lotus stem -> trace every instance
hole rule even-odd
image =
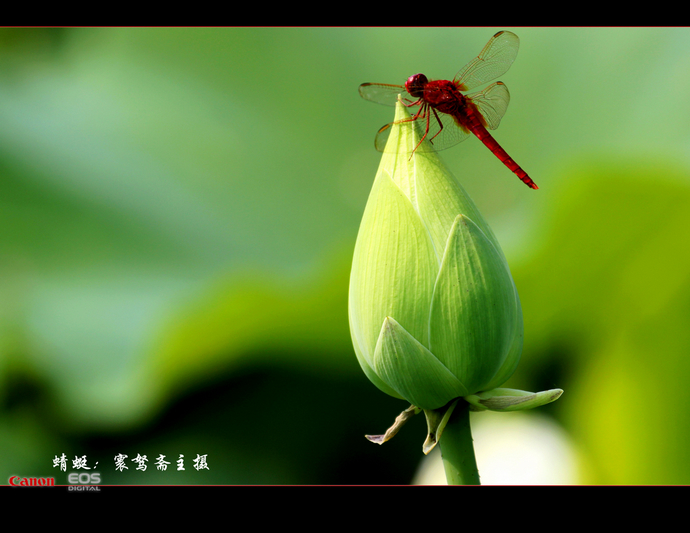
[[[441,452],[448,485],[480,485],[480,481],[476,461],[470,425],[470,405],[461,399],[448,421],[439,444]]]

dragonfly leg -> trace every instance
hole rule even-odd
[[[394,124],[402,124],[410,122],[414,123],[419,120],[426,120],[426,127],[425,132],[418,144],[415,147],[412,152],[413,155],[416,150],[427,136],[429,132],[429,123],[430,115],[428,111],[428,104],[422,103],[419,110],[417,111],[415,115],[408,118],[397,121]],[[392,125],[390,124],[383,127],[379,132],[379,133],[388,127]],[[419,101],[412,103],[415,105],[420,102]]]
[[[413,117],[413,121],[420,117],[419,116],[423,108],[424,112],[421,117],[421,118],[426,120],[426,125],[425,132],[419,142],[415,147],[410,157],[411,158],[427,136],[428,136],[430,123],[430,113],[428,110],[428,105],[424,104],[418,113]]]
[[[433,113],[439,125],[439,130],[429,141],[432,145],[433,143],[433,139],[435,138],[442,132],[443,128],[443,124],[438,115],[435,109],[432,108]],[[427,132],[428,130],[429,125],[427,123]]]
[[[413,101],[407,98],[401,97],[399,97],[399,101],[404,105],[407,107],[411,107],[415,105],[419,105],[421,103],[421,99],[416,99],[418,100]]]

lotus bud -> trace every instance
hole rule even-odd
[[[393,127],[364,212],[354,252],[349,294],[349,316],[352,340],[358,360],[367,377],[381,390],[426,411],[439,409],[457,398],[472,398],[475,408],[492,408],[483,403],[493,396],[483,397],[482,393],[498,388],[512,375],[519,361],[523,343],[523,321],[520,300],[507,263],[497,239],[471,199],[432,149],[413,151],[420,139],[405,107],[399,102]]]

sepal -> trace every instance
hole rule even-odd
[[[392,317],[386,317],[382,326],[374,355],[373,367],[377,375],[387,385],[412,404],[425,409],[436,409],[446,404],[451,400],[465,395],[469,392],[453,373],[432,353],[416,339]]]
[[[498,388],[491,390],[463,397],[471,405],[470,409],[474,411],[492,410],[493,411],[514,411],[525,410],[535,408],[557,400],[563,393],[563,389],[552,389],[535,393],[521,390],[504,388]]]
[[[373,443],[382,444],[392,438],[412,416],[421,412],[421,409],[413,405],[412,405],[397,416],[393,424],[383,435],[365,435],[366,438]]]
[[[423,445],[423,453],[426,455],[433,450],[440,440],[444,429],[459,400],[459,398],[438,409],[432,410],[424,410],[427,423],[428,431],[427,437]]]

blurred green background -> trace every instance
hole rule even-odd
[[[690,251],[690,28],[362,28],[84,29],[0,29],[0,484],[11,475],[67,478],[51,464],[55,456],[87,457],[108,484],[391,484],[421,482],[425,421],[418,416],[384,447],[371,444],[362,435],[383,432],[406,405],[378,391],[360,371],[350,342],[347,315],[347,287],[352,249],[379,158],[372,141],[378,128],[392,119],[393,109],[361,101],[356,90],[361,82],[401,83],[412,73],[450,79],[500,29],[514,30],[522,40],[518,58],[503,80],[513,100],[495,137],[541,188],[531,192],[475,138],[441,155],[481,209],[504,247],[522,300],[525,322],[525,346],[520,367],[507,386],[529,390],[564,388],[560,401],[529,413],[474,413],[479,471],[486,483],[690,484]],[[116,472],[113,458],[119,453],[128,455],[128,471]],[[518,422],[543,433],[537,438],[510,429]],[[153,464],[161,453],[173,464],[163,473]],[[147,471],[136,471],[135,455],[148,455]],[[196,455],[207,455],[208,471],[193,468]],[[181,453],[187,470],[172,469]],[[522,464],[528,471],[509,477],[509,471]],[[492,456],[487,451],[502,442],[504,447]]]

